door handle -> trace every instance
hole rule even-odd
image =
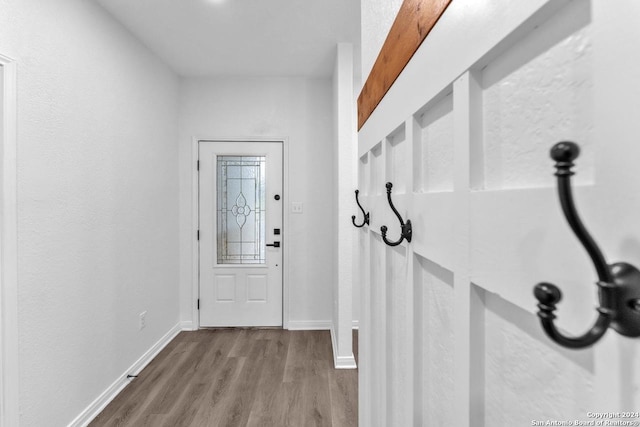
[[[273,242],[275,243],[270,244],[266,244],[266,246],[278,248],[280,247],[280,242],[278,241]]]

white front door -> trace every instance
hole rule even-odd
[[[260,326],[282,326],[282,295],[283,149],[281,142],[199,141],[199,218],[200,276],[200,327]]]

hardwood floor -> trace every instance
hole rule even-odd
[[[344,427],[357,426],[357,370],[334,370],[330,335],[328,331],[292,331],[269,329],[213,329],[180,333],[105,409],[89,426],[169,426],[173,427],[192,426],[227,426],[284,427],[323,426]],[[357,358],[357,338],[353,346]]]

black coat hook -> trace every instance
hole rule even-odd
[[[364,216],[364,220],[362,224],[361,225],[357,225],[355,221],[356,216],[354,214],[352,217],[352,222],[354,226],[360,228],[364,226],[365,224],[368,225],[370,224],[370,216],[368,212],[365,212],[359,201],[358,194],[359,196],[359,190],[355,190],[355,196],[356,202],[358,206],[362,212]]]
[[[412,228],[411,221],[407,219],[406,224],[394,206],[391,199],[391,193],[392,185],[391,181],[386,183],[387,193],[387,198],[390,206],[393,211],[399,220],[401,228],[401,236],[398,241],[394,242],[387,240],[386,235],[388,229],[385,225],[381,227],[382,238],[385,243],[390,246],[396,246],[400,244],[405,239],[409,242],[411,242],[412,236]]]
[[[562,346],[570,348],[582,348],[590,346],[597,342],[610,327],[622,335],[632,337],[640,337],[640,271],[632,265],[624,262],[608,265],[600,249],[587,231],[579,217],[575,207],[571,189],[570,178],[574,173],[571,169],[574,165],[573,161],[578,157],[580,150],[578,145],[572,142],[559,142],[553,146],[550,152],[551,157],[555,162],[559,197],[563,212],[571,228],[589,255],[595,267],[598,277],[599,298],[598,317],[591,329],[580,337],[566,337],[554,325],[556,305],[561,299],[562,295],[558,287],[549,283],[540,283],[534,287],[534,294],[539,302],[538,306],[542,327],[551,339]]]

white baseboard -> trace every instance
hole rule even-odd
[[[182,331],[194,331],[198,329],[194,327],[194,322],[192,321],[181,321],[180,323],[180,327]]]
[[[182,329],[182,323],[178,323],[147,351],[112,384],[79,415],[67,426],[70,427],[85,427],[129,384],[131,380],[126,377],[130,374],[136,375],[149,364],[168,343],[172,341],[175,337]]]
[[[330,332],[331,337],[334,360],[334,369],[356,369],[357,365],[353,353],[349,356],[337,356],[337,346],[335,334],[333,327],[331,327]]]
[[[330,320],[322,321],[311,321],[307,320],[297,321],[290,320],[288,330],[330,330],[332,326],[332,322]]]

